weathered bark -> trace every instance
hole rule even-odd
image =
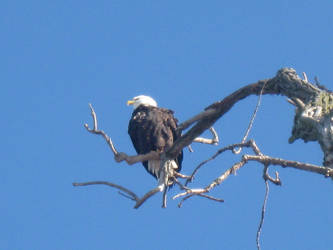
[[[297,103],[296,108],[293,128],[292,131],[292,135],[289,139],[289,142],[292,143],[297,139],[302,139],[306,142],[311,141],[318,141],[324,154],[324,160],[323,165],[328,167],[333,168],[333,99],[333,94],[324,90],[305,103],[295,102]]]

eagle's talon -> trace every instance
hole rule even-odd
[[[115,154],[114,158],[116,162],[121,162],[125,160],[127,161],[128,156],[124,153],[122,152],[117,152],[119,153]]]
[[[125,159],[128,164],[131,165],[137,162],[134,158],[135,157],[129,156],[128,155]]]

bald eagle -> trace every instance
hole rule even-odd
[[[180,134],[177,130],[177,120],[173,115],[174,112],[168,109],[157,107],[156,101],[151,97],[143,95],[140,95],[135,97],[127,102],[128,105],[133,105],[134,110],[130,121],[129,122],[128,131],[134,147],[138,154],[146,154],[152,151],[156,151],[160,153],[167,151],[180,136]],[[142,163],[148,173],[149,173],[156,178],[159,179],[160,175],[160,160],[149,160]],[[178,172],[181,170],[183,157],[183,152],[180,152],[176,159],[171,161],[171,165],[174,170]]]

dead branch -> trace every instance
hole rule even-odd
[[[116,150],[112,141],[110,137],[102,130],[98,130],[98,124],[96,114],[91,104],[89,102],[89,106],[91,110],[91,114],[93,119],[93,125],[94,123],[93,129],[90,129],[87,123],[84,124],[84,126],[87,130],[87,131],[91,133],[96,134],[103,136],[115,156],[118,154],[117,150]]]
[[[182,131],[186,130],[189,127],[196,122],[206,118],[208,116],[214,113],[214,110],[206,110],[202,112],[189,119],[188,120],[183,122],[184,123],[179,124],[178,129]]]
[[[263,173],[263,177],[265,181],[268,180],[275,184],[276,185],[282,185],[282,183],[279,177],[279,174],[276,170],[275,173],[275,178],[273,178],[269,175],[268,171],[268,167],[269,166],[265,165]]]
[[[187,179],[193,178],[191,176],[185,175],[178,172],[175,172],[174,175],[176,178]]]
[[[194,142],[205,144],[207,144],[218,145],[219,141],[219,139],[218,135],[216,131],[213,127],[210,127],[209,130],[212,134],[213,138],[211,139],[204,138],[200,137],[195,138],[193,141]]]
[[[263,155],[254,141],[252,140],[245,143],[235,144],[223,148],[217,151],[212,157],[205,161],[200,164],[194,171],[191,176],[193,176],[200,167],[205,164],[209,161],[215,158],[220,154],[228,150],[231,150],[237,147],[250,147],[254,151],[255,155],[243,155],[241,161],[240,161],[224,172],[217,178],[213,180],[210,184],[203,188],[199,188],[195,189],[186,188],[185,192],[180,193],[174,196],[173,199],[184,197],[183,200],[186,200],[191,197],[198,195],[204,194],[210,192],[214,188],[219,185],[223,182],[232,174],[237,172],[241,168],[246,165],[250,161],[256,161],[262,163],[266,167],[273,165],[280,166],[284,168],[289,167],[295,168],[301,170],[308,171],[320,174],[326,177],[331,177],[333,180],[333,169],[326,167],[319,166],[311,164],[277,158],[274,158],[269,156]],[[280,186],[281,182],[277,173],[276,179],[270,178],[266,171],[264,177],[265,178]]]
[[[219,155],[226,151],[234,151],[235,148],[251,147],[254,148],[255,152],[259,152],[258,151],[255,144],[253,145],[251,145],[251,139],[250,141],[241,143],[233,144],[220,149],[213,155],[209,158],[200,163],[193,171],[191,175],[190,175],[185,184],[186,187],[190,181],[191,182],[196,174],[202,166],[213,160]]]
[[[80,182],[82,183],[75,182],[71,184],[74,186],[79,186],[98,185],[105,185],[118,189],[127,194],[119,193],[125,197],[130,199],[136,202],[134,208],[139,208],[147,199],[151,197],[158,192],[161,192],[160,187],[157,187],[153,189],[148,192],[141,198],[138,197],[135,193],[128,189],[122,186],[110,182],[102,181],[92,181],[88,182]]]
[[[160,159],[160,154],[153,151],[143,155],[129,156],[122,152],[118,152],[115,147],[110,137],[102,130],[98,130],[98,123],[96,113],[93,108],[91,104],[89,104],[90,109],[93,120],[93,127],[91,130],[86,122],[84,125],[88,132],[95,134],[100,135],[105,139],[114,155],[114,158],[116,162],[126,161],[129,165],[135,164],[133,163],[141,162],[153,159]],[[136,201],[134,208],[138,208],[149,198],[158,192],[162,191],[160,186],[153,189],[148,192],[140,199],[135,193],[128,189],[120,185],[109,182],[103,181],[90,181],[92,182],[73,183],[73,186],[77,186],[100,185],[106,185],[120,190],[127,194],[119,193],[122,195],[132,200]]]
[[[136,205],[133,207],[137,209],[138,208],[149,198],[153,196],[155,194],[159,192],[161,192],[161,191],[160,187],[157,187],[153,189],[146,193],[141,199],[137,201]]]
[[[193,127],[179,138],[168,151],[166,155],[170,159],[175,158],[182,149],[190,144],[193,140],[195,138],[199,136],[216,122],[220,118],[226,113],[239,101],[251,95],[268,94],[283,95],[290,98],[298,98],[304,102],[306,102],[312,99],[319,94],[321,90],[310,83],[306,82],[299,77],[294,69],[289,68],[285,68],[278,71],[277,75],[273,78],[266,80],[261,80],[256,83],[248,85],[236,91],[222,100],[207,107],[204,111],[190,119],[180,124],[179,129],[183,130],[193,125]]]
[[[218,135],[216,131],[212,126],[210,129],[209,127],[209,130],[212,134],[213,138],[211,139],[200,137],[195,138],[193,141],[194,142],[196,142],[204,144],[218,145],[219,141],[219,139]],[[191,146],[192,145],[187,145],[188,149],[191,153],[194,152],[194,151]]]
[[[269,184],[267,178],[265,181],[265,195],[262,207],[261,216],[260,222],[258,227],[257,234],[256,238],[257,248],[259,250],[261,249],[260,242],[260,237],[262,229],[262,228],[264,221],[266,211],[266,207],[268,199],[269,191]],[[266,169],[265,174],[267,174],[267,167],[264,169]]]
[[[308,78],[305,72],[302,72],[303,78],[305,82],[308,82]]]
[[[97,185],[106,185],[118,189],[127,194],[129,198],[135,201],[138,201],[139,199],[139,198],[135,193],[128,189],[119,185],[110,182],[102,181],[91,181],[89,182],[85,182],[79,183],[75,182],[71,184],[74,186],[80,186]]]
[[[201,193],[197,195],[214,201],[220,202],[224,202],[224,200],[222,199],[211,196]],[[174,177],[174,182],[181,188],[179,189],[186,190],[190,190],[190,189],[182,184],[175,178]],[[193,195],[190,195],[185,197],[179,202],[178,207],[180,208],[185,200],[186,200],[192,196]],[[172,198],[175,199],[175,197]]]
[[[114,155],[114,158],[116,162],[126,161],[129,165],[131,165],[138,162],[141,162],[149,160],[156,160],[160,159],[160,154],[156,152],[153,151],[143,155],[140,155],[130,156],[125,153],[117,151],[111,139],[103,130],[99,130],[98,127],[98,123],[96,113],[94,109],[90,103],[89,102],[89,106],[91,110],[91,115],[93,119],[93,129],[90,129],[87,123],[84,124],[84,126],[87,130],[89,132],[95,134],[100,135],[105,139],[108,144]]]
[[[281,181],[280,179],[277,171],[275,172],[276,176],[276,178],[275,179],[269,176],[268,171],[268,165],[265,165],[263,172],[263,178],[265,182],[265,195],[262,207],[261,216],[257,232],[256,242],[257,244],[257,249],[259,250],[261,249],[260,242],[260,237],[264,221],[266,210],[267,203],[268,199],[269,191],[269,185],[268,181],[270,181],[275,184],[277,185],[281,185]]]
[[[247,139],[250,132],[253,126],[255,118],[259,109],[260,103],[261,105],[261,100],[263,92],[265,85],[265,83],[264,83],[259,95],[258,100],[256,106],[249,123],[248,127],[244,136],[241,142],[244,143]],[[238,154],[241,153],[242,149],[242,147],[238,148],[240,149],[235,149],[234,147],[233,152],[234,154]]]
[[[279,158],[276,158],[264,155],[259,156],[257,155],[244,155],[242,160],[246,162],[251,161],[255,161],[259,162],[263,164],[280,166],[284,168],[287,167],[295,168],[299,170],[307,171],[323,175],[324,176],[333,178],[333,169],[326,167],[295,161],[292,161]]]

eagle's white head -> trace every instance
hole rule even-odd
[[[141,105],[157,107],[157,103],[152,97],[143,95],[140,95],[135,97],[131,100],[127,101],[127,105],[133,105],[134,110],[135,109]]]

